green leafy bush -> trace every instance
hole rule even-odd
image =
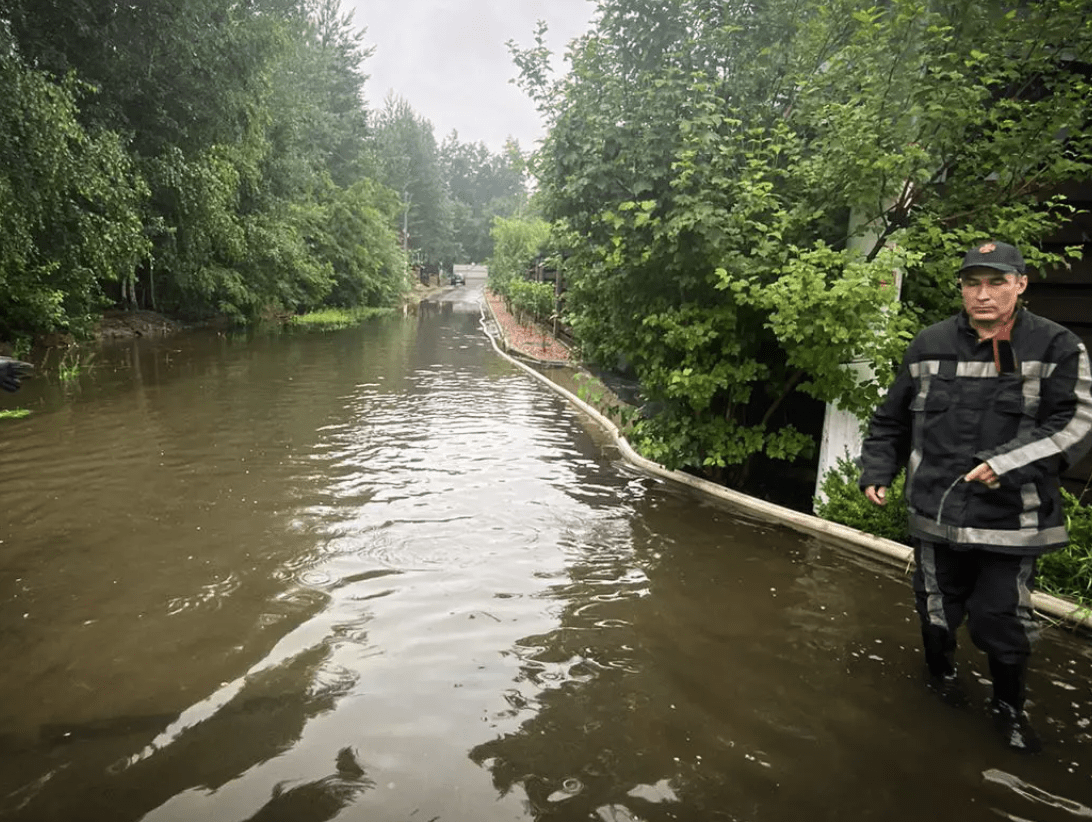
[[[1038,587],[1047,592],[1067,597],[1078,601],[1085,605],[1092,605],[1092,505],[1082,504],[1077,497],[1062,489],[1062,495],[1070,541],[1067,547],[1044,556],[1038,561]]]
[[[523,218],[519,217],[505,218],[499,216],[494,219],[491,235],[494,245],[494,253],[488,263],[488,282],[489,288],[506,299],[511,299],[510,286],[523,280],[524,274],[531,263],[547,246],[551,229],[550,224],[539,218]]]
[[[515,310],[522,321],[523,316],[528,315],[538,322],[542,322],[549,317],[554,305],[554,287],[552,283],[544,283],[521,280],[512,280],[508,285],[508,296],[511,308]]]
[[[904,496],[905,471],[900,472],[887,491],[887,504],[881,507],[876,506],[868,500],[858,486],[860,470],[850,459],[840,458],[835,469],[828,473],[821,486],[825,501],[817,497],[815,501],[815,513],[822,518],[847,525],[871,534],[907,544],[909,540],[907,508]]]

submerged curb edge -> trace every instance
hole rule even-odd
[[[486,331],[495,349],[501,355],[564,397],[594,420],[608,432],[625,460],[646,473],[684,485],[714,497],[751,517],[778,524],[815,536],[835,546],[852,549],[882,559],[888,564],[909,569],[913,561],[913,550],[903,544],[866,533],[857,529],[762,500],[679,471],[671,470],[640,455],[633,449],[614,423],[585,401],[501,348],[494,337]],[[1046,616],[1092,632],[1092,613],[1089,609],[1070,601],[1037,591],[1031,596],[1034,607]],[[483,314],[492,313],[486,302]]]

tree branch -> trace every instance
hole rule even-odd
[[[797,384],[804,378],[806,372],[802,369],[797,369],[786,381],[781,390],[780,394],[769,407],[760,421],[758,426],[764,428],[767,423],[775,412]]]

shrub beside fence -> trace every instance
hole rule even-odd
[[[521,324],[528,316],[536,322],[544,322],[552,315],[554,308],[554,287],[552,283],[544,283],[522,280],[513,280],[508,283],[503,296],[506,306],[510,313],[514,314]]]

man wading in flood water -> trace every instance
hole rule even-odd
[[[873,504],[885,505],[887,488],[903,464],[907,466],[906,494],[916,567],[913,582],[931,685],[950,697],[957,687],[955,663],[956,631],[966,615],[972,642],[987,654],[993,686],[992,710],[1008,747],[1034,753],[1042,747],[1023,710],[1026,668],[1037,630],[1031,600],[1037,557],[1068,542],[1058,482],[1061,471],[1079,460],[1092,444],[1092,380],[1087,349],[1072,332],[1021,307],[1019,298],[1027,286],[1024,260],[1016,247],[1002,242],[985,242],[967,252],[959,270],[964,311],[919,333],[910,345],[894,385],[874,415],[863,447],[860,486]]]

